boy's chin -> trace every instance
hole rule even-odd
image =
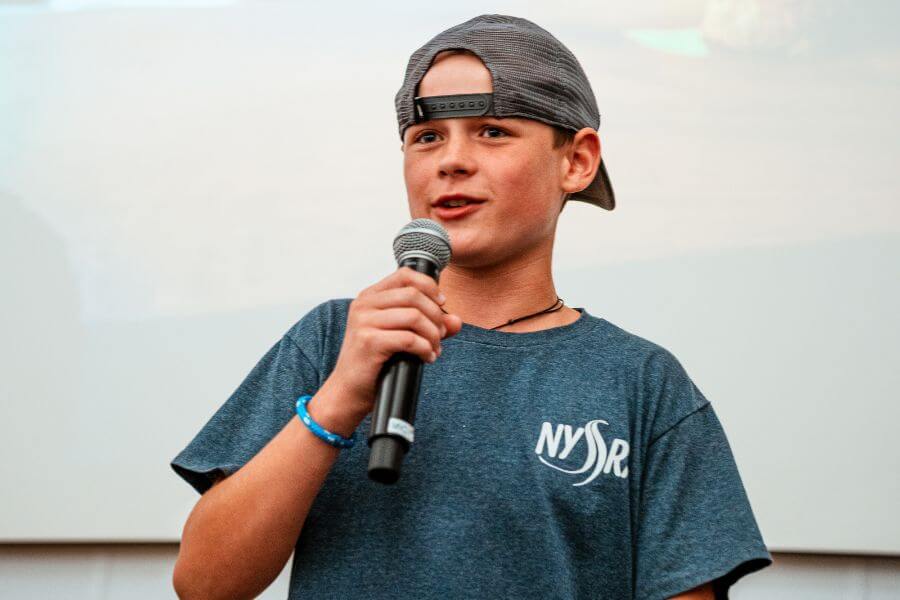
[[[502,257],[498,255],[497,248],[492,246],[489,241],[486,245],[475,240],[462,240],[454,241],[451,236],[452,252],[451,265],[464,268],[482,268],[494,266],[503,261]]]

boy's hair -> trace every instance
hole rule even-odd
[[[556,149],[572,142],[576,132],[570,129],[554,125],[547,125],[553,128],[553,148]],[[467,49],[448,49],[437,53],[443,55],[453,55],[464,54],[474,56],[481,60],[477,54]],[[560,213],[567,203],[570,195],[568,192],[564,198]]]

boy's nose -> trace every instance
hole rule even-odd
[[[459,135],[455,139],[451,139],[446,142],[441,150],[441,154],[438,165],[440,176],[450,175],[471,174],[475,171],[475,164],[471,150],[466,140]]]

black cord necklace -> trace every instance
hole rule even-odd
[[[564,301],[558,297],[555,303],[546,309],[529,315],[514,319],[512,319],[505,323],[488,329],[493,330],[510,325],[514,323],[546,313],[558,311],[564,306]],[[438,307],[446,314],[450,314],[441,307]]]

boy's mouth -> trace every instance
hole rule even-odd
[[[448,194],[440,196],[432,203],[432,207],[453,208],[465,206],[472,204],[480,204],[486,201],[485,200],[463,194],[456,193],[454,194]]]
[[[447,205],[439,204],[433,210],[441,220],[450,220],[464,217],[479,210],[484,201],[478,201],[476,202],[468,202],[454,206],[449,203]]]

